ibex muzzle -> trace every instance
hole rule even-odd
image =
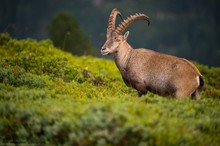
[[[182,98],[191,96],[194,99],[198,99],[200,95],[199,94],[204,85],[201,73],[199,71],[192,63],[185,59],[173,56],[160,53],[150,50],[141,48],[139,49],[133,49],[127,42],[127,38],[129,34],[128,30],[124,35],[122,34],[128,26],[137,20],[147,20],[149,26],[150,22],[149,17],[144,14],[139,13],[139,14],[132,15],[124,20],[115,29],[115,23],[117,15],[121,16],[121,13],[117,9],[113,9],[109,17],[107,33],[106,37],[107,39],[101,50],[101,55],[108,55],[113,54],[117,66],[122,75],[122,77],[126,85],[133,88],[137,90],[140,96],[147,93],[149,91],[164,96],[170,96],[178,98]]]

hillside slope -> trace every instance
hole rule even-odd
[[[117,69],[112,61],[96,58],[89,56],[77,57],[56,48],[47,40],[39,42],[32,40],[16,40],[11,38],[6,34],[1,34],[0,37],[0,137],[0,145],[16,143],[14,144],[53,145],[76,145],[80,146],[95,145],[119,145],[137,145],[141,146],[150,145],[198,145],[211,146],[220,145],[220,68],[211,68],[196,64],[204,76],[207,85],[201,99],[197,101],[188,99],[184,100],[179,100],[161,97],[150,93],[139,98],[136,91],[125,86]]]

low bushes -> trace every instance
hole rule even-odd
[[[117,69],[112,61],[96,58],[89,56],[77,57],[57,49],[48,41],[37,42],[33,40],[16,40],[11,38],[6,34],[0,34],[0,69],[0,145],[14,144],[21,145],[74,145],[78,146],[97,145],[114,145],[118,146],[123,145],[137,145],[141,146],[150,145],[220,145],[220,93],[220,81],[219,76],[220,72],[220,68],[211,68],[195,63],[203,74],[206,84],[206,88],[200,100],[196,101],[189,99],[183,100],[169,99],[150,93],[139,98],[136,91],[125,86]]]

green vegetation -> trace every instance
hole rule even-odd
[[[33,40],[16,40],[9,37],[8,34],[1,34],[0,37],[0,137],[0,145],[8,144],[29,145],[74,145],[78,146],[97,145],[101,146],[110,145],[114,145],[118,146],[125,145],[131,146],[135,145],[139,146],[152,145],[165,145],[170,146],[175,145],[184,145],[195,146],[193,145],[215,146],[220,145],[220,68],[209,68],[206,66],[196,64],[203,74],[207,85],[201,99],[197,101],[189,99],[183,100],[179,100],[161,97],[150,93],[140,98],[137,95],[136,91],[125,86],[117,69],[113,61],[96,58],[88,56],[77,57],[56,48],[48,40],[37,42]]]

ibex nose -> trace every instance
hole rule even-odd
[[[107,47],[103,46],[101,49],[101,54],[103,55],[107,55],[108,54]]]
[[[101,49],[101,54],[103,54],[103,53],[106,49],[107,48],[103,47]]]
[[[101,50],[101,51],[105,51],[106,49],[106,47],[102,47]]]

